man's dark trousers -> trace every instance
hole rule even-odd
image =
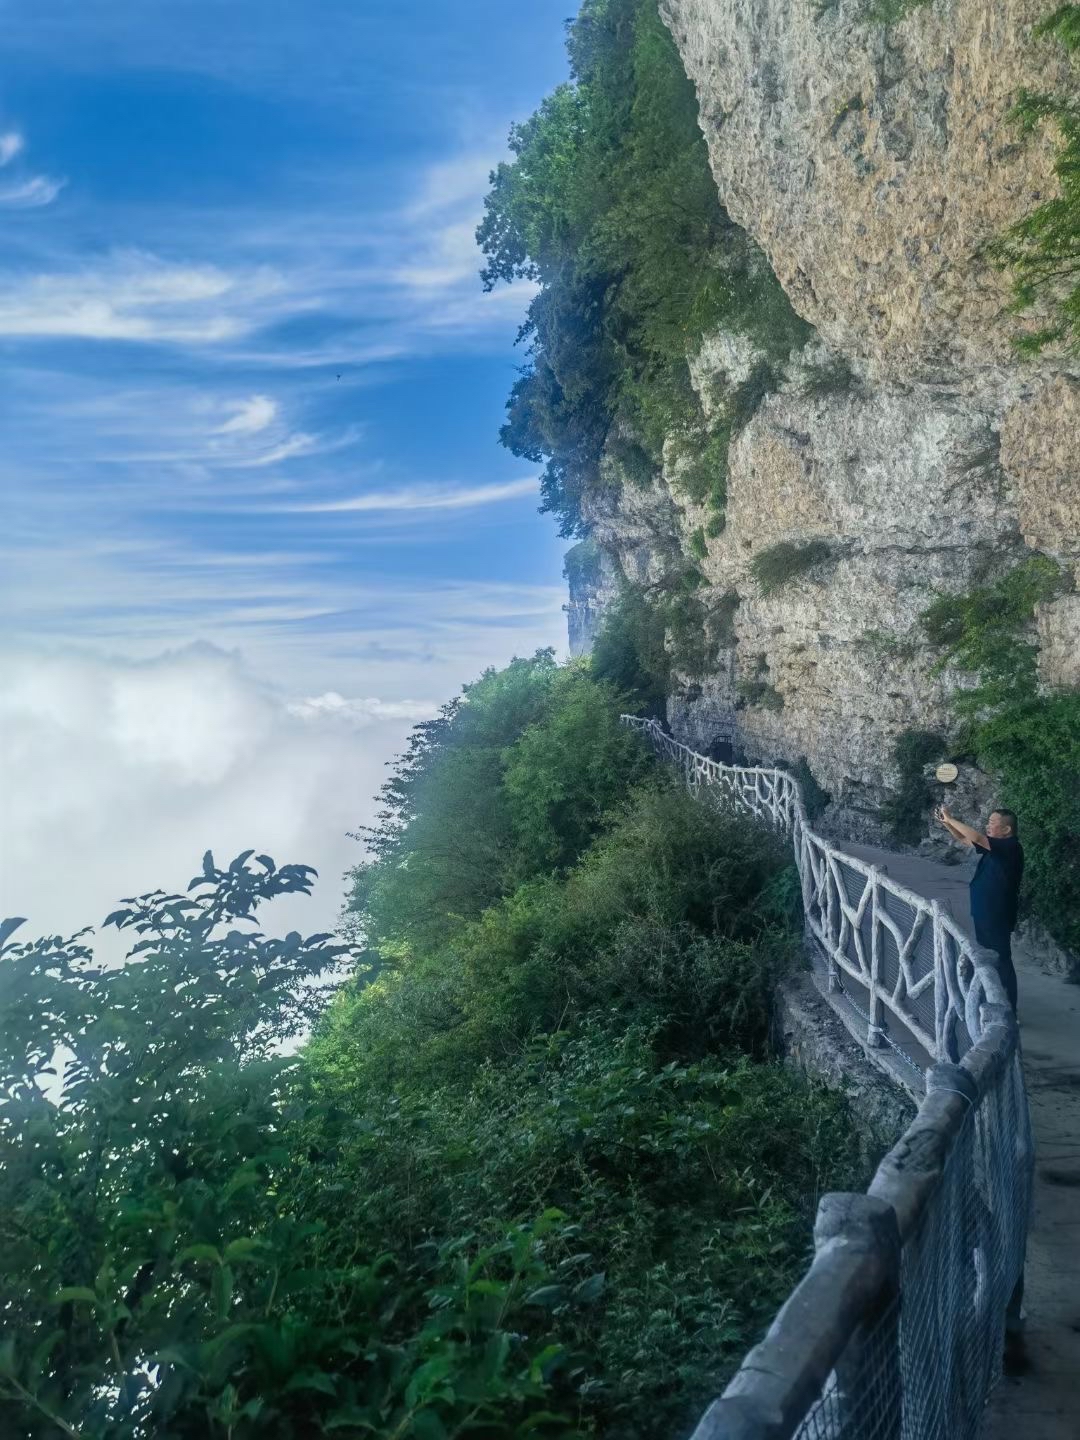
[[[1017,1009],[1018,993],[1017,978],[1011,955],[1011,932],[976,924],[975,928],[977,943],[997,953],[999,974],[1006,990],[1009,1002],[1015,1013]]]

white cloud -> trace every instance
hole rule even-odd
[[[278,410],[277,404],[266,395],[257,394],[235,404],[232,408],[236,411],[229,420],[219,427],[217,433],[225,435],[251,435],[263,430],[274,421]]]
[[[265,451],[231,461],[233,465],[243,467],[260,467],[280,463],[286,460],[309,454],[328,448],[333,442],[320,441],[318,437],[301,432],[289,436]]]
[[[8,165],[24,148],[24,137],[18,131],[10,131],[0,135],[0,168]]]
[[[263,317],[267,301],[281,292],[281,280],[269,270],[233,274],[211,265],[173,264],[141,252],[120,252],[104,265],[65,273],[0,275],[0,335],[166,342],[214,343],[246,334]]]
[[[40,175],[10,186],[0,188],[0,206],[12,209],[27,209],[40,208],[51,204],[57,197],[67,182]]]
[[[539,480],[536,476],[487,486],[455,487],[411,486],[392,491],[375,492],[340,500],[274,507],[288,513],[316,514],[329,513],[357,513],[391,511],[418,511],[472,508],[537,494],[539,487]]]
[[[416,700],[387,701],[376,698],[364,698],[348,699],[333,691],[329,691],[321,695],[290,703],[287,707],[291,713],[310,720],[321,719],[346,722],[355,725],[367,725],[380,720],[405,720],[413,723],[433,717],[439,709],[439,703],[434,701]]]
[[[483,153],[465,153],[430,166],[423,175],[415,197],[405,211],[409,219],[420,220],[433,213],[464,205],[473,210],[488,190],[489,177],[494,167],[491,155]]]
[[[156,888],[185,888],[207,847],[221,862],[252,846],[279,860],[314,864],[321,870],[313,898],[280,899],[265,910],[265,927],[273,934],[294,927],[309,932],[333,927],[343,896],[342,872],[359,858],[359,848],[346,834],[372,818],[385,760],[402,746],[412,720],[434,713],[434,705],[326,695],[288,703],[248,674],[236,657],[204,645],[137,663],[71,655],[9,653],[2,658],[5,683],[0,694],[0,785],[5,811],[0,916],[17,913],[30,919],[22,934],[62,933],[100,920],[120,897]]]

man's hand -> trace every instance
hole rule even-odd
[[[955,819],[945,805],[941,804],[935,809],[935,816],[946,829],[952,837],[964,843],[986,849],[990,848],[989,843],[982,832]]]

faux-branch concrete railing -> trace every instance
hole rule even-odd
[[[937,1061],[927,1072],[925,1093],[917,1117],[879,1166],[866,1195],[830,1194],[821,1199],[815,1231],[816,1257],[759,1345],[749,1353],[722,1397],[711,1404],[691,1440],[929,1440],[976,1440],[987,1397],[999,1373],[1007,1307],[1018,1303],[1030,1206],[1033,1153],[1016,1026],[991,954],[971,941],[942,909],[811,832],[799,787],[793,776],[777,768],[726,766],[702,757],[665,734],[658,723],[624,715],[623,721],[649,739],[659,755],[678,764],[692,793],[706,785],[722,805],[747,811],[792,834],[808,934],[825,955],[830,980],[848,974],[871,994],[868,1046],[881,1045],[886,1011],[896,1017]],[[928,920],[933,931],[932,967],[917,974],[918,936]],[[912,1003],[933,986],[935,1033],[928,1033]],[[882,985],[884,931],[894,941],[896,980]],[[890,895],[915,916],[906,934],[886,909]]]
[[[692,793],[707,787],[720,801],[748,811],[791,834],[800,878],[807,929],[828,961],[830,990],[839,990],[845,976],[867,991],[870,1000],[866,1044],[879,1048],[886,1040],[886,1011],[893,1016],[930,1059],[955,1061],[981,1033],[980,1007],[987,1000],[1002,1000],[993,953],[975,945],[940,904],[892,881],[881,869],[850,855],[810,830],[799,785],[792,775],[778,768],[727,766],[700,755],[668,736],[656,722],[623,715],[623,722],[649,739],[658,754],[679,766]],[[926,1017],[927,1001],[933,998],[932,1022]],[[887,950],[890,958],[888,981],[884,974]]]

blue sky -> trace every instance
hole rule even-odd
[[[483,295],[473,237],[490,168],[504,155],[507,130],[565,76],[564,0],[523,5],[240,0],[0,0],[7,61],[0,96],[0,506],[0,593],[20,682],[5,704],[8,785],[22,786],[22,815],[31,829],[79,752],[79,789],[89,768],[130,799],[130,828],[152,756],[158,804],[192,806],[191,768],[147,701],[141,738],[115,723],[120,693],[156,684],[191,708],[186,732],[229,749],[233,720],[198,712],[215,691],[259,696],[295,729],[292,763],[304,770],[330,716],[344,756],[353,723],[370,765],[394,752],[410,723],[484,667],[548,642],[564,648],[562,549],[551,520],[537,515],[536,471],[499,448],[496,433],[521,354],[512,343],[529,296],[526,286]],[[23,879],[41,859],[33,840],[19,851]],[[368,770],[346,786],[354,810]],[[109,814],[93,814],[93,835],[108,835]]]

